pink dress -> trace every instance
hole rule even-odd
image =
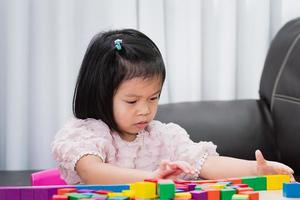
[[[120,167],[155,171],[158,168],[160,161],[164,159],[174,161],[179,160],[188,162],[199,172],[208,155],[217,156],[216,147],[212,142],[202,142],[196,143],[192,141],[186,131],[178,125],[171,123],[165,124],[158,121],[153,121],[148,125],[146,129],[138,133],[137,137],[134,141],[130,142],[123,140],[117,132],[111,131],[105,123],[100,120],[90,119],[80,120],[82,119],[72,119],[58,132],[52,144],[52,154],[57,162],[62,176],[68,184],[77,184],[82,182],[74,169],[78,160],[85,155],[92,154],[100,157],[106,163],[113,164]],[[186,179],[191,179],[197,177],[183,176]]]

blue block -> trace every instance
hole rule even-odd
[[[283,196],[289,198],[300,198],[300,183],[296,182],[292,182],[290,183],[283,183]]]
[[[77,185],[74,187],[78,190],[86,189],[91,190],[108,190],[114,192],[122,192],[124,190],[129,190],[130,188],[131,187],[127,184],[123,184],[125,185]]]

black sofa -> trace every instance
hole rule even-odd
[[[294,169],[296,177],[300,175],[300,135],[300,94],[300,18],[289,22],[281,29],[273,40],[269,49],[261,78],[259,93],[261,99],[224,101],[210,101],[178,103],[161,105],[156,118],[163,122],[173,122],[178,124],[185,128],[194,141],[212,141],[218,146],[217,151],[222,155],[246,159],[255,159],[254,152],[256,149],[260,149],[268,160],[280,161],[290,166]]]

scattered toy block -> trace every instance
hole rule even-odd
[[[191,199],[191,194],[188,192],[182,192],[180,193],[175,193],[175,198],[186,199]]]
[[[207,191],[192,191],[190,192],[193,200],[207,200]]]
[[[236,192],[235,189],[229,188],[223,188],[225,189],[221,189],[220,192],[220,196],[221,198],[219,199],[224,200],[231,200],[232,197],[235,192]]]
[[[249,196],[245,194],[235,194],[232,196],[232,200],[249,200]]]
[[[52,200],[68,200],[68,196],[64,195],[53,195],[52,198]]]
[[[155,198],[156,196],[156,184],[151,182],[138,182],[136,183],[135,184],[135,198]]]
[[[207,192],[207,200],[219,200],[220,198],[220,190],[211,188],[204,188],[206,189],[202,189]]]
[[[157,189],[158,195],[160,198],[161,199],[169,199],[174,198],[175,194],[175,185],[174,183],[170,183],[158,182]]]
[[[266,176],[267,180],[267,190],[279,190],[283,188],[283,183],[290,182],[290,176],[288,175],[268,175]]]
[[[283,183],[283,196],[289,198],[300,198],[300,183],[296,182],[292,182],[290,183]]]
[[[249,200],[259,200],[259,192],[257,191],[243,191],[245,192],[241,192],[241,194],[245,194],[249,195]]]

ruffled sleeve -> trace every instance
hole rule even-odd
[[[168,141],[169,146],[171,154],[171,159],[175,161],[179,160],[188,162],[198,173],[199,176],[201,176],[201,169],[206,160],[207,156],[218,156],[216,149],[218,147],[211,142],[202,141],[198,143],[192,141],[187,132],[183,128],[178,125],[173,123],[165,124],[164,130],[162,135],[166,141]],[[198,176],[193,177],[189,176],[182,176],[186,179],[198,178]]]
[[[75,167],[78,160],[82,157],[86,155],[96,155],[104,161],[106,160],[107,153],[110,151],[110,144],[112,140],[108,126],[100,120],[90,119],[80,120],[82,119],[73,119],[65,125],[57,134],[52,144],[52,153],[54,158],[58,164],[59,169],[63,179],[69,184],[76,184],[82,181],[80,179],[75,170]]]

